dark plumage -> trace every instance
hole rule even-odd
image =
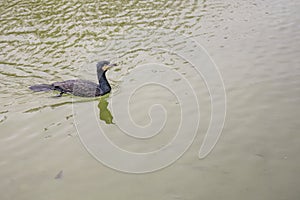
[[[54,90],[56,90],[60,92],[59,97],[63,95],[64,93],[68,93],[72,94],[76,96],[87,97],[92,97],[105,95],[111,91],[111,88],[105,74],[108,68],[112,67],[113,66],[117,66],[114,64],[110,64],[110,62],[106,61],[101,61],[97,63],[97,73],[99,84],[86,80],[70,80],[59,82],[55,82],[51,84],[44,84],[34,85],[28,88],[36,92]]]

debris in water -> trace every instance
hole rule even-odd
[[[61,170],[55,177],[55,179],[62,179],[63,177],[63,170]]]

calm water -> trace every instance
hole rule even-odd
[[[236,0],[170,1],[104,1],[100,2],[52,1],[2,1],[0,5],[0,101],[0,199],[7,199],[215,199],[299,199],[300,169],[299,147],[300,87],[300,23],[300,2],[290,0],[240,1]],[[198,99],[201,113],[201,119],[195,140],[182,157],[169,167],[155,172],[137,175],[119,172],[100,163],[85,149],[76,130],[80,126],[92,131],[95,120],[113,142],[125,150],[135,152],[148,152],[160,148],[172,140],[180,122],[182,111],[176,95],[181,94],[190,95],[183,80],[188,80],[192,85]],[[205,159],[198,159],[198,153],[210,121],[210,97],[204,80],[196,74],[192,65],[183,57],[176,54],[176,50],[185,52],[184,56],[193,55],[195,48],[175,35],[182,35],[188,40],[195,40],[205,48],[218,67],[226,88],[227,104],[226,122],[221,137],[214,149]],[[119,66],[106,73],[112,85],[112,93],[107,97],[95,99],[73,98],[67,95],[61,98],[52,98],[56,93],[32,93],[27,87],[33,84],[79,78],[83,78],[96,81],[95,64],[104,58],[116,62]],[[161,113],[161,109],[153,113],[153,127],[162,127],[159,134],[146,140],[133,138],[121,133],[122,123],[128,122],[128,116],[120,112],[122,104],[129,105],[132,119],[139,127],[152,123],[147,111],[153,104],[160,104],[167,112]],[[167,89],[154,84],[139,88],[128,103],[125,95],[141,80],[152,80],[156,82],[164,81],[176,87],[175,95]],[[160,63],[169,70],[153,70],[135,73],[136,69],[150,63]],[[183,107],[190,112],[186,119],[193,121],[197,109],[189,102]]]

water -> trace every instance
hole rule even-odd
[[[0,179],[1,199],[121,199],[254,199],[299,199],[299,169],[299,131],[300,73],[299,63],[300,49],[299,3],[295,1],[223,1],[113,1],[109,2],[51,1],[2,1],[0,9],[0,95],[1,99],[0,114]],[[91,128],[95,120],[115,144],[128,151],[137,152],[148,152],[161,148],[172,139],[180,121],[180,102],[168,89],[154,85],[140,88],[129,102],[132,118],[140,127],[152,123],[147,111],[154,104],[160,104],[167,110],[165,114],[159,109],[150,114],[156,118],[152,122],[158,124],[167,119],[161,133],[149,139],[136,139],[120,133],[121,123],[129,119],[114,109],[121,104],[128,91],[140,80],[147,80],[152,77],[172,84],[181,83],[186,79],[192,84],[199,101],[201,119],[195,140],[187,152],[171,166],[152,173],[136,175],[119,172],[100,163],[85,149],[76,130],[74,107],[80,111],[85,127]],[[218,67],[226,87],[227,109],[225,125],[219,141],[211,153],[205,159],[199,160],[197,156],[211,117],[210,97],[204,80],[196,74],[193,66],[175,52],[164,51],[163,48],[184,51],[186,56],[194,53],[194,48],[172,36],[173,32],[198,42],[206,49]],[[119,63],[118,67],[108,72],[107,76],[112,85],[112,93],[104,98],[90,99],[66,97],[52,98],[56,93],[33,93],[28,90],[29,85],[78,78],[84,78],[96,81],[95,63],[104,58]],[[169,69],[168,73],[158,70],[133,76],[135,69],[148,63],[160,63]],[[189,111],[191,120],[196,115],[195,107],[189,104],[184,107]],[[188,90],[184,85],[175,88],[182,94]]]

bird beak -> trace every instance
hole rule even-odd
[[[117,66],[117,64],[110,64],[103,66],[102,70],[103,69],[105,71],[115,66]]]

